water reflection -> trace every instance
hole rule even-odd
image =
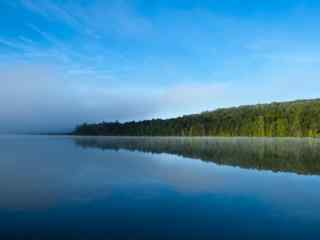
[[[276,139],[244,139],[150,138],[60,137],[32,136],[0,137],[0,239],[238,239],[276,239],[280,236],[284,239],[315,239],[319,235],[320,207],[319,176],[309,176],[286,173],[274,173],[270,171],[255,171],[208,163],[209,161],[248,168],[267,169],[317,174],[318,140]],[[191,158],[206,160],[197,161]]]
[[[157,138],[113,137],[75,137],[74,140],[76,144],[84,148],[97,148],[105,150],[116,150],[123,149],[133,151],[137,151],[155,153],[166,153],[173,154],[189,158],[200,159],[204,161],[213,162],[220,165],[227,165],[250,169],[265,170],[271,170],[275,172],[292,172],[307,175],[320,175],[320,141],[317,139],[277,138],[165,138],[161,137]]]

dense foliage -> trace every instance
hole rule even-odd
[[[135,121],[123,123],[115,122],[107,123],[103,122],[98,124],[83,124],[77,127],[74,132],[75,135],[95,135],[118,136],[243,136],[272,137],[277,136],[282,137],[286,136],[301,137],[316,137],[320,136],[320,99],[314,100],[304,100],[288,102],[265,104],[227,108],[203,113],[165,120],[157,119],[135,122]]]

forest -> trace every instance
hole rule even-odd
[[[140,121],[134,121],[121,123],[117,121],[115,122],[105,122],[94,124],[84,123],[76,127],[72,134],[76,135],[109,136],[229,136],[276,137],[320,137],[320,99],[314,99],[312,100],[301,100],[286,102],[276,102],[268,104],[261,104],[219,109],[170,119],[156,119]]]

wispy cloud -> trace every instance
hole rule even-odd
[[[50,0],[35,1],[33,0],[21,0],[21,4],[27,9],[46,18],[57,20],[62,22],[82,33],[98,39],[103,35],[113,33],[121,35],[138,37],[138,36],[151,30],[152,26],[151,22],[137,13],[130,2],[119,0],[121,1],[94,1],[89,4],[71,1],[67,1],[62,5]]]
[[[304,12],[299,11],[299,20],[291,9],[267,22],[265,15],[271,14],[260,10],[251,15],[235,14],[225,5],[226,10],[208,7],[202,2],[192,7],[162,6],[147,2],[141,5],[136,1],[113,0],[109,1],[98,0],[90,1],[19,0],[3,2],[22,19],[16,22],[17,16],[5,15],[0,23],[7,27],[0,33],[0,79],[4,84],[0,90],[0,114],[6,118],[0,123],[0,129],[13,129],[23,125],[32,129],[54,129],[69,128],[82,121],[125,120],[159,117],[169,117],[227,106],[315,96],[320,89],[318,63],[319,41],[320,35],[314,30],[316,15],[312,18]],[[308,83],[301,86],[301,78]],[[7,102],[14,102],[9,108]],[[23,124],[18,120],[23,118]]]
[[[11,48],[20,50],[25,48],[25,46],[13,41],[2,39],[0,39],[0,44],[4,45]]]
[[[63,21],[63,22],[72,26],[78,26],[78,23],[72,15],[65,9],[54,2],[50,0],[42,0],[38,1],[30,0],[20,0],[20,3],[27,9],[31,11],[44,17],[57,19]]]

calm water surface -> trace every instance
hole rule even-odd
[[[320,239],[320,140],[304,139],[195,138],[136,138],[88,137],[4,136],[0,136],[0,239],[174,239]]]

